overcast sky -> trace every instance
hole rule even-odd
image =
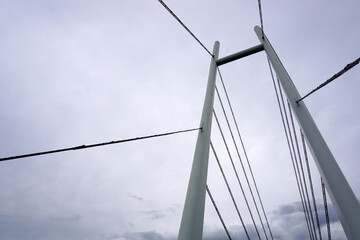
[[[127,138],[198,127],[205,93],[210,57],[201,47],[157,1],[88,1],[2,0],[0,4],[0,129],[1,157]],[[0,163],[0,239],[54,239],[125,240],[176,239],[184,203],[197,134],[193,132],[183,134],[118,145],[22,159]],[[298,192],[265,53],[263,52],[221,67],[222,72],[275,239],[308,239]],[[360,2],[356,0],[332,1],[289,1],[280,0],[262,2],[265,32],[301,94],[305,94],[359,57],[359,16]],[[305,100],[307,106],[357,197],[360,197],[359,159],[360,149],[360,111],[358,99],[360,69],[358,66]],[[167,4],[211,51],[215,40],[220,41],[220,58],[260,43],[252,28],[260,24],[257,1],[181,1],[167,0]],[[210,153],[208,184],[234,239],[242,239],[243,231],[214,158]],[[215,124],[212,139],[227,173],[241,212],[251,234],[255,234],[251,221]],[[204,225],[204,240],[226,240],[226,235],[209,200],[207,198]],[[312,159],[310,159],[315,192],[324,235],[326,230],[319,175]],[[346,239],[329,199],[333,239]],[[218,104],[215,100],[215,108],[222,121],[227,140],[231,140]]]

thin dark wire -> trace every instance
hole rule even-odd
[[[248,239],[250,239],[249,235],[248,234],[247,230],[244,223],[237,205],[235,199],[231,190],[228,182],[224,172],[220,163],[219,159],[217,155],[214,147],[211,141],[210,140],[210,145],[216,160],[218,164],[220,170],[222,174],[224,180],[226,184],[227,188],[232,200],[236,210],[241,222],[245,232]]]
[[[31,157],[36,156],[50,154],[74,150],[80,150],[88,148],[98,147],[107,145],[123,143],[128,142],[141,140],[151,138],[166,136],[176,134],[188,132],[193,131],[199,130],[202,128],[194,128],[192,129],[183,130],[177,131],[164,133],[152,135],[138,137],[126,139],[119,140],[108,142],[85,145],[76,146],[76,147],[65,148],[54,150],[39,152],[27,154],[15,156],[0,158],[0,161],[14,160],[15,159]]]
[[[181,24],[194,39],[205,49],[205,51],[213,57],[214,57],[213,55],[204,45],[190,30],[175,14],[162,0],[158,0],[171,15]]]
[[[267,217],[259,192],[250,163],[248,157],[238,126],[233,109],[228,95],[227,90],[224,83],[222,75],[219,68],[218,67],[218,71],[221,81],[227,100],[235,125],[242,147],[250,171],[252,178],[257,194],[264,216],[272,239],[274,239],[270,227]],[[267,239],[267,235],[265,233],[265,235]]]
[[[321,179],[322,191],[323,195],[324,207],[326,219],[327,224],[328,240],[331,240],[331,236],[330,223],[328,211],[327,201],[326,196],[325,185],[322,178]]]
[[[272,79],[273,85],[276,95],[278,105],[282,121],[285,134],[290,155],[292,162],[293,167],[296,179],[296,181],[298,189],[300,196],[303,209],[307,226],[309,234],[310,239],[313,239],[310,229],[307,216],[302,198],[298,177],[296,173],[296,170],[294,161],[290,145],[289,137],[287,132],[284,117],[283,112],[281,107],[279,95],[276,85],[272,68],[268,57],[267,59],[268,63]]]
[[[292,136],[290,128],[290,126],[286,109],[285,104],[285,103],[279,79],[277,77],[278,86],[281,99],[285,117],[286,122],[289,136],[290,141],[293,153],[293,164],[296,163],[296,167],[297,171],[295,169],[295,174],[298,174],[299,184],[300,182],[300,187],[302,194],[302,196],[300,193],[301,200],[302,200],[305,207],[306,212],[305,216],[306,216],[309,222],[310,227],[310,231],[312,235],[313,239],[314,238],[314,234],[312,228],[310,217],[309,210],[306,203],[305,198],[304,188],[302,182],[300,173],[299,166],[296,155]]]
[[[325,82],[321,84],[316,88],[314,89],[310,92],[300,99],[295,102],[297,103],[301,101],[310,95],[328,84],[334,80],[339,77],[346,72],[358,64],[359,64],[360,60],[360,57],[353,62],[346,65],[344,69],[337,73],[329,79],[325,81]]]
[[[230,240],[231,240],[231,237],[227,228],[222,217],[213,197],[209,189],[208,185],[206,185],[206,189],[209,196],[217,213],[220,220],[229,239]]]
[[[318,229],[319,235],[320,240],[322,240],[322,238],[320,224],[317,208],[314,191],[313,186],[310,169],[307,152],[305,142],[304,136],[301,130],[300,131],[303,147],[305,160],[306,162],[308,174],[309,180],[312,196],[313,201],[314,209],[315,212]]]
[[[312,210],[309,195],[306,180],[303,165],[298,142],[295,126],[293,118],[292,113],[291,107],[289,101],[288,104],[288,108],[291,122],[294,136],[294,139],[296,144],[299,161],[301,169],[302,177],[304,185],[306,196],[306,201],[308,205],[309,213],[310,211],[311,220],[313,228],[315,239],[317,240],[316,228],[315,225]]]
[[[263,20],[262,13],[261,0],[258,0],[258,4],[259,12],[261,27],[262,33],[262,39],[264,39],[264,31]]]
[[[262,220],[260,214],[257,204],[255,200],[253,192],[250,184],[241,158],[240,155],[234,136],[224,107],[223,103],[218,90],[216,86],[215,87],[215,88],[221,107],[229,130],[238,156],[244,175],[247,182],[248,187],[250,192],[259,218],[265,235],[266,237],[266,239],[268,239]],[[253,225],[255,225],[255,229],[259,238],[260,239],[261,239],[260,235],[256,226],[256,224]],[[252,215],[251,213],[251,217],[253,217]]]

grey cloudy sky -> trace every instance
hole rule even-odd
[[[0,2],[0,128],[1,156],[7,156],[197,127],[199,123],[207,79],[210,57],[157,1],[85,1],[5,0]],[[0,168],[0,239],[132,239],[175,239],[179,227],[197,134],[193,132],[185,134],[87,150],[2,162]],[[221,67],[249,157],[272,229],[277,239],[307,239],[305,224],[299,203],[299,197],[265,54],[258,54]],[[359,57],[359,1],[289,1],[279,0],[262,2],[265,31],[301,94],[305,94]],[[359,168],[360,116],[357,97],[359,86],[359,66],[304,101],[307,105],[324,137],[358,198],[360,194]],[[220,41],[220,57],[260,44],[252,28],[259,23],[257,1],[179,1],[167,0],[169,6],[210,50],[216,40]],[[243,232],[213,157],[210,157],[208,183],[234,238],[241,238]],[[214,123],[213,141],[221,156],[246,224],[251,228],[251,220],[233,175],[217,129]],[[227,239],[213,208],[207,198],[204,227],[204,239],[213,240]],[[341,227],[331,210],[333,239],[345,239]],[[322,199],[319,178],[315,165],[311,162],[315,190],[319,205]],[[321,216],[322,229],[325,234],[325,219]],[[215,109],[220,113],[219,104],[216,100]]]

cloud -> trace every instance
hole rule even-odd
[[[236,238],[243,239],[247,238],[246,234],[243,228],[239,226],[230,226],[229,229],[231,236],[233,236]],[[253,225],[247,224],[246,226],[247,234],[249,235],[250,239],[257,239],[258,237],[255,227]],[[258,232],[259,231],[261,231],[261,226],[257,225]],[[262,233],[260,232],[259,233],[262,237]],[[224,233],[224,230],[223,231]]]
[[[101,240],[121,240],[125,239],[122,235],[116,234],[112,234],[114,235],[111,235],[107,237],[102,236]]]
[[[10,215],[6,214],[0,213],[0,218],[10,218]]]
[[[168,233],[162,233],[154,230],[150,231],[131,231],[108,234],[115,229],[105,229],[103,225],[98,225],[99,229],[104,232],[101,234],[92,228],[93,225],[80,215],[53,217],[49,218],[36,216],[25,216],[11,215],[7,213],[1,213],[0,218],[0,238],[5,239],[9,238],[14,239],[38,239],[42,238],[55,239],[60,239],[69,238],[74,239],[115,240],[176,240],[177,233],[172,232]],[[307,228],[304,218],[301,202],[293,202],[285,204],[279,206],[268,215],[273,235],[275,239],[282,240],[296,240],[309,239]],[[331,223],[331,232],[333,239],[346,239],[339,221],[337,218],[331,203],[328,204]],[[205,225],[203,237],[204,240],[224,240],[228,239],[227,235],[222,227],[210,227]],[[228,229],[233,239],[247,239],[244,230],[240,225],[230,225]],[[320,204],[322,202],[318,199],[318,209],[322,234],[323,238],[327,235],[323,209]],[[166,217],[164,211],[158,210],[143,211],[142,213],[154,220]],[[250,239],[257,239],[257,233],[252,225],[246,225]],[[43,231],[44,228],[50,231]],[[259,225],[258,229],[262,229]]]
[[[198,126],[206,84],[210,58],[157,1],[145,1],[139,4],[135,1],[72,1],[66,0],[44,3],[32,1],[1,1],[0,16],[5,24],[1,24],[0,55],[0,129],[1,155],[5,156],[143,135]],[[0,216],[0,239],[80,239],[99,240],[103,235],[109,239],[125,239],[124,233],[128,232],[127,239],[172,239],[163,232],[177,232],[184,202],[197,134],[193,133],[149,140],[134,143],[45,156],[1,163],[0,174],[1,207]],[[243,137],[262,196],[267,210],[276,208],[271,217],[274,234],[280,239],[303,237],[299,232],[306,230],[300,205],[290,203],[296,200],[297,194],[290,164],[286,162],[288,154],[264,52],[221,68]],[[282,1],[278,4],[265,6],[267,17],[266,32],[301,93],[305,93],[356,57],[351,42],[359,37],[358,30],[346,23],[358,20],[359,1],[350,0],[348,4],[336,3],[325,4],[300,1]],[[341,166],[358,196],[360,189],[358,152],[360,108],[352,108],[359,85],[357,71],[353,70],[344,75],[344,79],[335,83],[306,101],[330,147],[335,146],[334,156],[339,156]],[[202,0],[195,3],[188,1],[171,1],[171,7],[201,40],[209,48],[217,38],[221,43],[220,56],[225,56],[259,43],[252,29],[258,22],[258,6],[234,1],[229,5],[219,1],[209,4]],[[244,237],[244,232],[231,217],[234,212],[232,206],[224,201],[225,220],[233,237]],[[214,229],[205,227],[204,239],[223,239],[226,235],[215,214],[207,219],[219,225]],[[216,163],[209,161],[209,182],[224,183],[213,174],[218,172]],[[333,233],[342,231],[334,213],[330,210]],[[227,195],[226,188],[218,189],[213,190],[215,199]],[[320,214],[321,227],[325,228],[325,216]],[[231,169],[230,164],[224,164],[224,170]],[[224,17],[214,21],[217,13]],[[254,229],[249,226],[249,233],[254,235]],[[207,11],[197,11],[205,5]],[[214,107],[220,107],[217,99]],[[240,8],[245,14],[238,14]]]
[[[79,215],[74,215],[76,216],[62,217],[51,217],[51,221],[52,220],[60,222],[72,222],[81,220],[83,218]]]
[[[157,210],[141,211],[141,213],[146,215],[151,219],[155,220],[165,218],[169,216],[169,215],[173,215],[178,211],[179,207],[180,206],[174,205],[169,207],[164,210]]]
[[[170,237],[165,236],[155,231],[148,231],[146,232],[129,232],[119,236],[120,239],[133,240],[175,240],[175,238],[174,236]]]
[[[281,205],[278,208],[271,212],[270,217],[270,222],[275,239],[292,239],[296,240],[301,239],[309,239],[309,235],[307,225],[305,219],[302,205],[300,201]],[[328,202],[328,207],[330,220],[331,224],[331,234],[338,237],[335,239],[346,239],[340,223],[337,217],[334,209],[332,204]],[[322,200],[317,200],[317,207],[322,236],[327,235],[326,229],[327,225]],[[313,213],[314,221],[316,229],[316,233],[318,231],[313,205],[311,205]]]
[[[134,195],[133,195],[132,198],[137,199],[135,200],[142,201],[143,199],[144,198]]]
[[[282,240],[298,240],[309,239],[309,235],[307,225],[304,218],[304,214],[301,201],[284,204],[279,206],[268,215],[272,232],[275,239]],[[331,225],[331,234],[333,239],[341,239],[345,240],[346,238],[341,225],[337,217],[332,204],[328,203],[329,214]],[[223,240],[228,239],[223,228],[208,229],[204,228],[204,240]],[[321,229],[322,238],[327,238],[327,227],[322,200],[317,199],[317,207]],[[227,226],[232,239],[247,239],[243,228],[238,225]],[[257,239],[256,231],[252,225],[247,225],[246,227],[251,239]],[[314,221],[316,225],[315,214],[313,211]],[[261,229],[260,225],[257,229]],[[316,232],[317,231],[317,224],[316,227]]]
[[[11,215],[11,217],[5,218],[0,218],[0,239],[51,239],[55,240],[66,239],[85,239],[83,238],[93,239],[96,234],[93,229],[84,226],[80,220],[81,218],[80,216],[62,217],[55,217],[37,216],[15,215]]]
[[[144,211],[143,213],[149,216],[150,216],[151,219],[158,219],[166,217],[166,215],[162,212],[164,211],[156,210],[153,210],[149,211]]]

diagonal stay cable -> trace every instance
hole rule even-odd
[[[295,152],[293,143],[290,129],[289,124],[286,125],[288,125],[289,137],[286,128],[283,114],[282,112],[280,103],[278,93],[276,89],[276,86],[273,73],[272,72],[271,64],[270,63],[269,58],[267,58],[267,59],[271,74],[277,99],[282,119],[284,129],[287,140],[288,145],[290,154],[292,161],[295,174],[297,182],[299,192],[301,200],[302,200],[303,209],[305,214],[305,218],[306,220],[309,233],[311,239],[313,238],[312,233],[312,229],[313,228],[309,227],[309,223],[307,218],[301,191],[300,192],[299,181],[300,178],[301,189],[302,188],[302,184],[300,173],[299,174],[299,178],[298,180],[297,172],[295,168],[294,159],[294,157],[297,164],[296,158],[296,154]],[[263,18],[262,13],[261,0],[258,0],[258,4],[260,20],[261,24],[262,37],[264,40],[264,31]],[[288,120],[285,106],[284,105],[283,97],[281,92],[281,88],[279,85],[279,88],[282,100],[283,106],[284,111],[287,122],[288,123]],[[291,143],[293,150],[294,155],[292,155],[291,147],[290,146],[289,138],[290,136],[291,142]],[[306,203],[305,206],[306,208]],[[311,226],[311,221],[310,224]]]
[[[222,217],[218,208],[212,195],[208,186],[207,184],[206,186],[206,190],[208,194],[208,195],[210,198],[216,211],[221,222],[227,235],[229,239],[230,240],[231,240],[231,237],[227,228]]]
[[[215,85],[215,88],[221,107],[230,133],[239,159],[245,178],[250,192],[259,218],[265,235],[266,239],[268,239],[260,213],[256,202],[255,199],[248,177],[241,158],[240,155],[237,144],[236,143],[235,138],[230,125],[222,100],[217,87]],[[260,238],[260,236],[256,227],[257,234],[258,233],[258,237]]]
[[[213,113],[215,117],[217,125],[221,134],[224,144],[227,150],[228,155],[231,161],[232,166],[238,181],[240,187],[249,212],[255,229],[259,238],[260,240],[261,238],[257,228],[253,215],[248,201],[244,190],[239,177],[238,173],[234,164],[233,159],[230,152],[229,148],[224,135],[219,121],[216,113],[214,109],[213,112]]]
[[[307,168],[308,175],[312,196],[314,208],[318,228],[319,236],[320,240],[322,240],[322,238],[320,224],[317,208],[314,191],[311,175],[309,163],[308,158],[305,141],[303,132],[302,132],[300,128],[300,131],[302,142],[304,153],[305,160]]]
[[[222,130],[217,116],[214,110],[213,109],[213,113],[215,117],[216,122],[223,140],[225,146],[227,150],[228,155],[230,160],[235,174],[241,190],[243,196],[249,212],[255,229],[260,239],[260,237],[259,232],[258,232],[254,218],[250,207],[244,190],[242,185],[237,171],[231,155],[229,148]]]
[[[226,184],[227,188],[232,200],[235,207],[237,213],[241,222],[245,232],[248,239],[250,239],[250,238],[244,223],[239,210],[232,192],[226,177],[221,165],[218,157],[214,147],[211,141],[210,140],[210,145],[213,153],[218,164],[220,170],[222,174],[224,180]]]
[[[281,98],[283,108],[286,122],[289,136],[290,141],[293,154],[293,163],[297,164],[296,165],[295,175],[296,174],[298,174],[299,184],[300,182],[300,187],[302,195],[301,199],[303,202],[305,207],[306,213],[307,214],[305,214],[309,222],[310,229],[313,239],[315,239],[310,217],[309,210],[306,203],[304,189],[301,178],[299,166],[296,155],[295,150],[293,139],[291,132],[290,127],[288,116],[285,105],[285,103],[279,79],[277,77],[277,81],[279,90],[279,94]]]
[[[313,239],[310,229],[308,220],[304,205],[300,188],[298,177],[296,173],[296,170],[294,161],[290,145],[289,137],[287,131],[284,118],[284,115],[281,107],[279,95],[276,85],[272,68],[268,57],[267,59],[268,63],[274,88],[278,105],[281,117],[284,130],[286,138],[289,151],[292,162],[294,173],[295,173],[296,181],[299,193],[301,200],[302,205],[304,213],[307,226],[310,239]]]
[[[213,57],[213,55],[204,45],[192,32],[177,16],[162,0],[158,0],[169,13],[179,22],[192,37],[202,46],[207,53]]]
[[[323,196],[324,206],[325,214],[327,225],[328,240],[331,240],[331,236],[330,223],[328,211],[327,201],[326,197],[325,184],[323,181],[322,177],[321,179],[322,190]]]
[[[298,156],[298,157],[301,169],[302,177],[304,185],[308,207],[310,213],[311,219],[312,224],[315,238],[317,240],[316,227],[314,221],[311,205],[305,176],[302,160],[296,132],[294,121],[293,119],[291,107],[289,101],[288,104],[288,108],[291,122],[294,136],[294,142],[295,140]]]
[[[132,138],[113,141],[86,145],[82,145],[74,147],[65,148],[47,151],[33,153],[15,156],[7,157],[0,158],[0,161],[14,160],[15,159],[31,157],[35,156],[44,155],[62,152],[74,150],[80,150],[89,148],[100,147],[102,146],[116,144],[128,142],[142,140],[146,139],[171,135],[188,132],[194,131],[201,130],[201,128],[192,128],[194,129],[189,129],[183,130],[164,133],[157,134],[144,136]]]
[[[262,39],[264,39],[264,32],[263,28],[264,30],[263,22],[262,9],[261,0],[258,0],[258,4],[259,14],[261,26],[262,34]]]
[[[272,233],[267,217],[260,195],[255,179],[249,160],[245,147],[244,143],[241,136],[237,122],[235,116],[229,97],[227,91],[221,72],[219,68],[218,67],[218,71],[222,85],[222,86],[224,90],[227,101],[228,104],[232,115],[233,121],[234,121],[238,136],[240,140],[247,164],[250,171],[250,174],[252,178],[253,183],[255,187],[256,192],[261,206],[263,214],[265,217],[265,218],[270,235],[272,240],[274,239]],[[265,235],[267,239],[267,235],[265,233]]]
[[[309,224],[306,215],[307,215],[304,206],[302,195],[300,190],[299,183],[294,163],[294,159],[295,158],[296,161],[296,156],[293,144],[291,135],[290,128],[288,128],[289,134],[290,135],[288,136],[284,120],[284,117],[282,112],[280,103],[278,93],[276,89],[276,86],[273,73],[272,72],[271,64],[270,63],[269,58],[267,58],[267,59],[271,74],[277,99],[282,119],[284,129],[286,136],[289,149],[293,165],[296,178],[299,192],[300,196],[302,200],[303,209],[305,214],[305,218],[307,223],[307,225],[309,232],[310,238],[312,239],[311,231],[312,232],[311,227],[309,227]],[[262,13],[261,0],[258,0],[258,4],[260,20],[261,24],[262,37],[264,40],[264,31],[263,18]],[[279,89],[281,94],[283,104],[284,112],[286,117],[287,123],[288,121],[286,111],[281,91],[281,87],[279,85]],[[289,139],[289,136],[290,136],[291,141],[294,154],[294,158],[293,158],[291,151]],[[299,172],[299,177],[301,181],[301,178],[300,174]],[[306,203],[305,206],[306,208]]]

